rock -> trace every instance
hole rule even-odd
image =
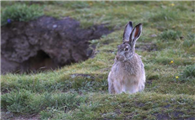
[[[10,24],[1,27],[1,37],[2,35],[1,43],[1,54],[3,59],[1,61],[1,73],[14,72],[18,71],[21,72],[39,70],[43,68],[45,69],[56,68],[69,64],[82,61],[88,59],[92,54],[93,49],[89,48],[89,40],[96,39],[100,38],[102,35],[106,35],[112,32],[103,25],[95,25],[86,29],[82,29],[79,22],[71,18],[67,17],[61,20],[50,17],[44,16],[29,22],[13,22]]]
[[[156,34],[152,34],[151,37],[157,37],[157,35]]]

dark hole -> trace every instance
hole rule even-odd
[[[40,50],[37,52],[37,56],[36,57],[41,60],[44,59],[49,59],[50,58],[49,55],[44,52],[45,51]]]
[[[25,73],[37,72],[45,70],[49,70],[57,68],[58,66],[50,57],[50,56],[43,51],[41,50],[40,49],[37,53],[37,55],[33,57],[30,57],[29,60],[26,61],[21,64],[21,71],[19,72],[27,72]]]

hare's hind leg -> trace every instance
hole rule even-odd
[[[113,82],[109,77],[108,80],[108,90],[110,94],[115,94],[115,90]]]
[[[111,73],[109,73],[108,80],[108,90],[110,94],[115,94],[115,90],[114,86],[113,81],[110,76]]]
[[[109,84],[108,90],[110,94],[115,94],[115,91],[114,86],[111,82],[111,84]]]
[[[143,91],[145,87],[145,83],[146,79],[145,74],[145,70],[144,73],[139,83],[139,91]]]

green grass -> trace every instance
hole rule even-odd
[[[5,25],[11,21],[11,22],[18,21],[27,21],[25,22],[32,20],[33,20],[43,15],[43,11],[42,8],[37,5],[34,5],[28,6],[25,4],[16,4],[14,5],[13,5],[6,7],[4,10],[3,9],[1,15],[2,13],[1,25]]]
[[[188,66],[184,69],[180,76],[182,80],[193,80],[194,77],[195,79],[195,63],[194,65]]]
[[[25,114],[30,113],[36,113],[40,112],[40,111],[50,107],[57,109],[64,109],[65,106],[66,108],[66,110],[69,111],[78,107],[80,103],[82,103],[86,101],[86,97],[78,97],[78,95],[74,93],[62,93],[58,92],[54,93],[50,93],[46,92],[42,94],[36,94],[31,92],[24,89],[19,90],[21,91],[13,91],[8,94],[3,95],[2,98],[2,108],[16,113],[21,113]]]
[[[161,34],[160,35],[160,39],[164,41],[169,40],[176,40],[180,38],[181,34],[182,33],[178,31],[168,30],[169,31],[165,31]]]
[[[66,2],[49,1],[45,2],[33,2],[33,4],[39,4],[43,9],[45,15],[61,18],[69,16],[81,22],[81,27],[87,27],[96,24],[105,24],[116,31],[106,36],[102,36],[99,40],[92,40],[90,43],[96,45],[95,57],[82,62],[63,67],[63,68],[35,74],[13,74],[1,75],[1,92],[2,90],[1,110],[8,113],[14,113],[14,117],[19,116],[27,117],[33,115],[41,119],[76,119],[81,119],[85,120],[90,119],[123,119],[121,118],[131,119],[195,119],[195,102],[195,72],[195,51],[194,20],[195,16],[194,11],[194,2],[185,1],[181,2],[120,2],[116,1],[110,2],[109,1],[99,2],[92,1],[86,2]],[[112,67],[117,50],[117,45],[121,44],[122,40],[122,35],[125,25],[130,19],[134,24],[143,23],[143,34],[137,42],[136,48],[138,54],[142,56],[142,59],[145,65],[146,75],[146,87],[144,92],[138,93],[131,95],[127,94],[113,95],[108,94],[107,87],[107,77],[111,67]],[[15,4],[23,4],[30,5],[30,2],[27,1],[23,2],[2,2],[2,7],[1,11],[5,10],[7,6]],[[11,116],[5,114],[6,119],[11,119]]]

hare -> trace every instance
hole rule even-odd
[[[145,81],[146,79],[145,74],[144,65],[139,55],[135,53],[135,46],[136,42],[140,36],[142,31],[142,25],[141,23],[135,26],[135,28],[134,29],[131,21],[129,21],[126,26],[123,35],[123,42],[122,44],[118,46],[118,49],[117,54],[115,58],[115,61],[108,76],[108,89],[109,93],[114,94],[119,94],[123,92],[132,94],[143,90],[145,87]]]

